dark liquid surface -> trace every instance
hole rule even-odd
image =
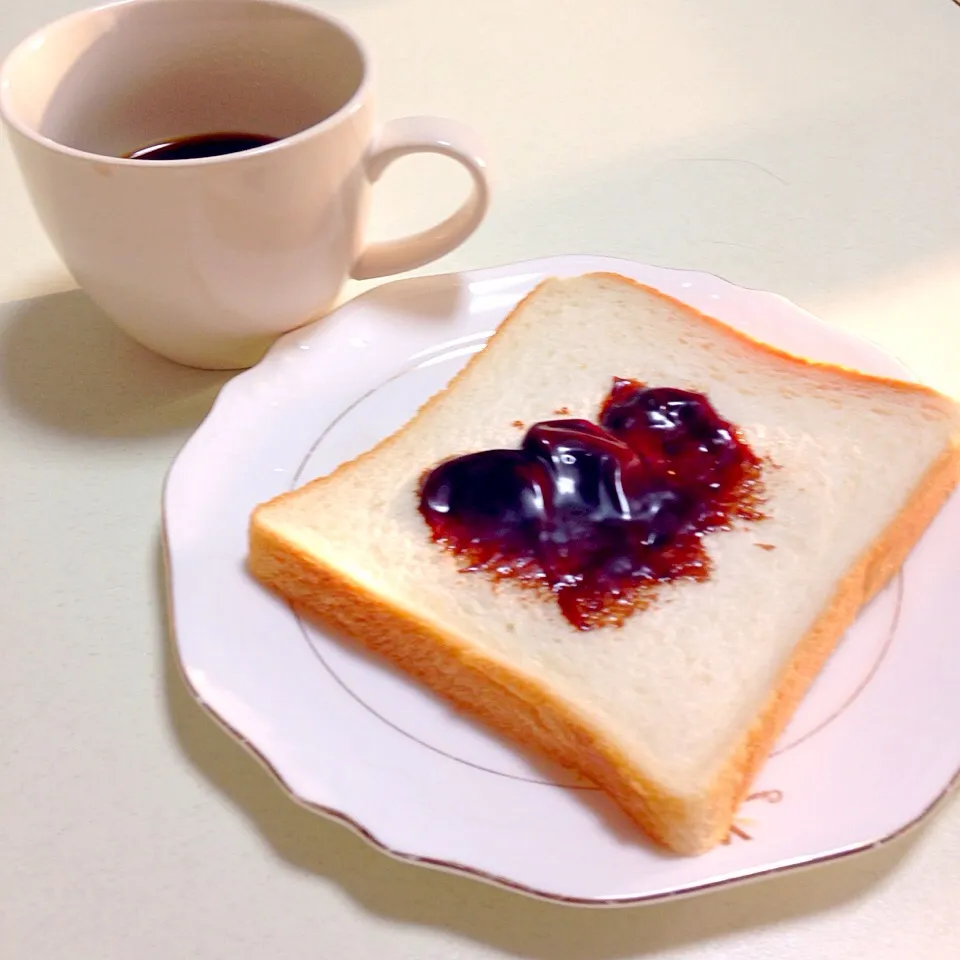
[[[419,508],[435,539],[458,555],[465,570],[484,571],[498,579],[513,578],[547,590],[568,620],[580,630],[620,622],[650,601],[658,584],[680,578],[705,579],[711,567],[702,536],[737,521],[760,519],[760,461],[729,422],[722,418],[703,395],[672,388],[648,388],[634,381],[617,379],[602,406],[597,423],[581,419],[543,421],[530,427],[519,450],[486,450],[446,461],[423,476]]]
[[[257,134],[238,132],[219,132],[215,133],[173,139],[145,146],[134,151],[127,155],[128,159],[149,160],[178,160],[206,158],[237,153],[274,143],[278,138]]]

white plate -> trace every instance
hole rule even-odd
[[[649,846],[598,791],[523,753],[455,713],[415,683],[344,642],[307,625],[249,578],[244,566],[248,515],[256,504],[325,472],[396,429],[458,370],[519,299],[543,277],[609,269],[636,278],[788,350],[882,374],[905,375],[905,370],[875,347],[829,328],[779,296],[741,289],[713,276],[577,255],[461,274],[391,282],[347,304],[326,321],[284,337],[258,366],[232,380],[170,471],[165,491],[165,528],[176,643],[185,676],[198,699],[267,765],[297,800],[350,826],[394,856],[477,876],[541,897],[583,904],[631,903],[682,894],[862,850],[890,838],[921,818],[946,791],[960,768],[960,643],[960,497],[950,501],[891,587],[862,614],[801,706],[743,808],[731,842],[698,859],[669,856]]]

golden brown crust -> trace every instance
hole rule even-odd
[[[754,776],[767,757],[805,693],[861,610],[894,576],[956,485],[960,476],[960,447],[953,445],[943,451],[927,472],[900,512],[841,580],[829,602],[808,632],[797,645],[775,688],[719,778],[727,786],[714,785],[719,795],[733,797],[729,810],[730,818],[745,795]]]
[[[342,462],[329,474],[316,479],[295,490],[279,495],[262,506],[270,506],[281,503],[287,499],[298,495],[302,490],[331,481],[349,468],[355,463],[388,449],[402,434],[413,426],[423,413],[441,401],[456,383],[466,375],[482,354],[482,350],[469,358],[465,365],[454,375],[444,388],[429,398],[405,424],[398,430],[384,438],[372,447],[353,458]],[[520,311],[525,304],[535,296],[546,281],[543,281],[523,297],[487,341],[488,345],[498,337],[511,317]]]
[[[696,797],[673,796],[649,777],[571,705],[541,683],[486,655],[404,608],[375,595],[320,558],[308,554],[273,530],[261,506],[251,520],[250,567],[256,577],[299,606],[384,656],[463,709],[520,742],[583,774],[606,792],[650,837],[678,853],[693,854],[707,850],[726,837],[735,811],[751,781],[811,683],[863,605],[889,581],[956,484],[960,467],[960,448],[954,443],[942,452],[891,523],[838,584],[835,593],[805,637],[800,641],[769,699],[707,791]],[[704,320],[770,355],[812,368],[837,370],[787,355],[705,316]],[[927,388],[844,370],[844,377],[926,395],[946,405],[949,401]],[[427,402],[439,402],[446,390]],[[266,505],[271,508],[287,494]]]
[[[960,450],[950,447],[936,460],[899,514],[838,585],[832,599],[797,647],[769,700],[705,795],[689,799],[669,794],[634,765],[622,752],[550,689],[488,657],[402,607],[391,604],[283,538],[254,516],[251,528],[250,568],[256,577],[312,615],[316,615],[387,658],[466,711],[518,741],[579,772],[598,785],[653,839],[680,854],[699,854],[724,839],[748,786],[809,686],[862,606],[890,580],[957,482]]]
[[[294,603],[300,611],[314,615],[387,658],[462,709],[521,743],[582,774],[605,790],[649,835],[670,847],[674,831],[672,825],[689,819],[683,801],[664,793],[572,709],[549,690],[462,643],[459,638],[368,591],[316,557],[303,552],[255,519],[251,529],[250,569],[257,578]]]
[[[847,383],[860,383],[866,386],[883,386],[907,394],[922,396],[945,407],[952,402],[938,392],[924,385],[869,374],[853,369],[800,357],[758,340],[739,330],[667,294],[633,279],[611,272],[596,272],[582,276],[609,279],[646,292],[684,310],[727,338],[763,355],[785,362],[799,370],[818,371],[822,373],[841,373]],[[315,479],[297,490],[279,495],[270,503],[280,503],[304,489],[330,481],[356,462],[378,454],[385,450],[416,423],[422,414],[440,402],[461,378],[465,377],[485,352],[480,351],[469,358],[463,368],[454,375],[446,386],[428,399],[404,426],[357,456],[340,464],[328,475]],[[553,277],[542,281],[522,298],[489,338],[488,345],[496,341],[508,326],[510,319],[522,310]]]
[[[883,386],[900,392],[923,396],[930,400],[941,404],[950,402],[944,395],[925,385],[873,374],[831,363],[798,356],[768,343],[755,339],[748,334],[729,325],[668,294],[624,276],[610,272],[597,272],[587,276],[602,277],[621,282],[644,291],[672,304],[697,318],[706,325],[732,340],[760,354],[786,362],[796,368],[826,373],[841,373],[845,382],[862,384],[870,387]],[[470,360],[475,361],[481,354],[477,354]]]

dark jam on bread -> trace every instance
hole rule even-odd
[[[580,630],[619,622],[648,603],[658,584],[680,578],[704,579],[709,573],[709,561],[702,535],[740,520],[760,518],[760,460],[703,395],[668,387],[649,388],[633,380],[616,379],[600,410],[599,424],[583,419],[555,419],[532,424],[518,449],[485,450],[446,461],[424,474],[420,491],[420,510],[436,541],[459,555],[466,570],[481,570],[500,578],[514,578],[551,590],[566,618]]]

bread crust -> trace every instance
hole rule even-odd
[[[297,609],[335,627],[394,663],[460,708],[515,740],[582,774],[606,792],[628,816],[659,844],[680,854],[701,854],[726,838],[739,803],[807,689],[863,606],[891,579],[957,483],[960,472],[960,446],[955,438],[934,461],[891,523],[840,580],[832,596],[794,651],[763,708],[703,792],[692,797],[672,794],[648,776],[578,710],[549,687],[497,660],[403,607],[378,596],[323,559],[303,551],[270,524],[269,511],[300,491],[284,494],[257,509],[251,518],[249,566],[253,575],[292,602]],[[680,303],[708,323],[764,353],[804,367],[839,372],[842,368],[793,357]],[[925,395],[946,408],[951,402],[925,387],[843,369],[843,377]],[[417,415],[407,425],[361,457],[380,451],[417,420]],[[437,403],[477,357],[424,407]],[[673,299],[624,277],[603,275],[638,286],[664,299]],[[349,462],[310,484],[326,483],[349,466]],[[519,311],[537,288],[514,309]]]
[[[949,448],[936,460],[896,518],[840,582],[832,598],[793,653],[767,703],[703,796],[683,797],[665,792],[571,706],[547,687],[489,657],[404,608],[377,596],[318,558],[304,552],[254,516],[251,528],[250,568],[255,576],[291,601],[300,611],[320,618],[390,660],[460,708],[515,740],[582,774],[606,792],[652,839],[679,854],[698,854],[726,838],[736,809],[806,690],[860,610],[893,576],[957,482],[960,452]]]
[[[848,384],[860,384],[871,387],[882,386],[907,394],[924,397],[945,411],[953,403],[942,394],[925,385],[866,373],[855,369],[798,356],[759,340],[675,298],[639,281],[611,272],[595,272],[582,276],[612,280],[643,291],[682,309],[721,335],[767,358],[774,358],[800,370],[816,371],[827,374],[840,374]],[[445,396],[479,361],[485,351],[480,351],[471,357],[444,388],[429,398],[402,427],[359,455],[338,465],[330,474],[316,479],[295,490],[279,495],[269,503],[278,504],[311,486],[331,481],[355,462],[377,454],[387,449],[419,420],[424,413],[443,401]],[[515,315],[521,312],[526,304],[535,298],[544,286],[557,278],[549,278],[542,281],[519,301],[487,341],[488,345],[497,340]]]

